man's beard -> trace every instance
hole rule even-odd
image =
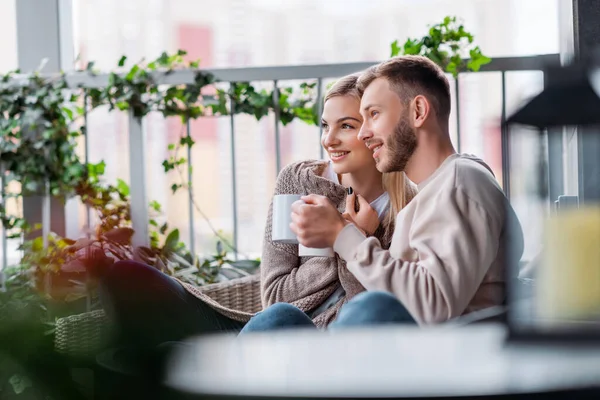
[[[408,121],[407,115],[403,115],[394,130],[394,133],[386,140],[385,145],[387,152],[387,162],[383,165],[380,159],[377,166],[380,172],[384,172],[404,171],[409,160],[413,154],[417,146],[417,140],[414,129],[410,125]]]

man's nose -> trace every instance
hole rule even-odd
[[[369,127],[366,123],[363,123],[360,130],[359,129],[358,138],[360,140],[365,141],[369,139],[373,136],[372,132]]]

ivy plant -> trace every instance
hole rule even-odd
[[[478,71],[483,65],[487,64],[492,60],[488,57],[483,55],[479,47],[474,44],[474,35],[465,30],[464,25],[455,17],[446,16],[442,22],[433,25],[429,27],[428,34],[419,39],[408,38],[401,46],[397,40],[391,44],[391,57],[402,55],[419,55],[427,57],[443,68],[456,78],[460,72],[467,71]]]
[[[77,95],[67,92],[64,76],[53,79],[44,79],[37,73],[25,78],[25,82],[16,84],[13,77],[20,71],[14,71],[0,77],[0,171],[4,176],[6,184],[14,180],[20,183],[21,191],[17,193],[6,193],[5,200],[23,195],[42,194],[48,192],[54,197],[66,198],[75,194],[75,189],[80,182],[85,179],[86,168],[76,153],[77,139],[82,133],[78,130],[71,128],[77,114]],[[8,215],[5,201],[0,207],[0,217],[4,226],[9,232],[9,237],[18,237],[24,229],[30,228],[20,216]]]

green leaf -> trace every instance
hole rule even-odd
[[[129,186],[126,182],[121,179],[117,179],[117,188],[118,192],[124,196],[129,196],[130,192],[130,190]]]
[[[129,82],[133,81],[134,78],[140,69],[140,68],[136,63],[127,74],[125,77],[125,80]]]
[[[150,202],[150,207],[156,211],[159,212],[161,211],[161,204],[154,200]]]
[[[453,61],[452,61],[448,63],[446,67],[446,71],[450,73],[456,78],[456,77],[458,74],[458,65]]]
[[[168,145],[168,150],[171,151],[175,150],[175,144],[172,143]]]
[[[32,243],[32,251],[37,252],[35,251],[39,251],[43,249],[43,239],[41,236],[32,240],[31,245]]]
[[[165,52],[163,52],[156,61],[159,64],[163,66],[167,65],[169,61],[169,57],[167,53]]]
[[[159,236],[157,232],[153,231],[151,231],[150,234],[151,247],[158,247],[159,240]]]
[[[176,249],[177,245],[179,242],[179,230],[177,229],[173,229],[175,230],[171,231],[165,240],[165,243],[164,248],[169,251],[172,251]]]
[[[159,229],[160,234],[164,234],[168,229],[168,223],[165,222]]]
[[[127,56],[123,55],[120,59],[118,63],[118,67],[122,67],[124,66],[127,59]]]
[[[91,177],[97,177],[104,174],[105,172],[106,163],[103,160],[96,164],[91,163],[87,163],[88,173]]]
[[[418,55],[421,53],[422,47],[427,44],[425,44],[425,40],[420,41],[411,39],[407,39],[403,46],[403,54],[408,55]],[[423,39],[428,39],[428,37],[427,37]]]
[[[164,169],[164,172],[167,172],[175,168],[175,165],[171,162],[167,160],[164,160],[162,164]]]
[[[485,65],[491,62],[490,58],[482,54],[479,48],[480,47],[476,47],[470,51],[470,55],[471,59],[467,63],[467,68],[472,71],[476,72],[480,70],[481,66]]]
[[[391,53],[390,57],[394,57],[399,55],[401,51],[401,49],[398,43],[398,40],[395,40],[391,45]]]
[[[116,83],[119,79],[118,75],[116,74],[117,73],[111,72],[108,77],[108,86],[111,87],[116,85]],[[96,95],[99,95],[97,92]]]
[[[180,139],[180,143],[183,147],[184,146],[192,147],[195,143],[191,136],[185,136]]]

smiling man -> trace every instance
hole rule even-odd
[[[444,72],[430,60],[416,56],[404,56],[391,59],[366,71],[360,79],[361,111],[364,121],[358,136],[373,153],[379,172],[402,171],[419,187],[419,194],[398,214],[390,250],[384,250],[376,238],[366,236],[353,224],[344,219],[326,198],[314,195],[307,196],[293,206],[291,229],[297,234],[300,243],[308,247],[332,247],[347,263],[347,268],[369,292],[355,298],[341,310],[338,319],[370,324],[406,321],[406,310],[418,324],[439,323],[460,315],[502,303],[505,291],[505,263],[509,255],[506,236],[510,234],[514,246],[510,256],[519,259],[522,253],[523,237],[517,218],[488,166],[481,159],[456,153],[449,136],[449,118],[451,106],[449,84]],[[507,229],[507,220],[517,229]]]

